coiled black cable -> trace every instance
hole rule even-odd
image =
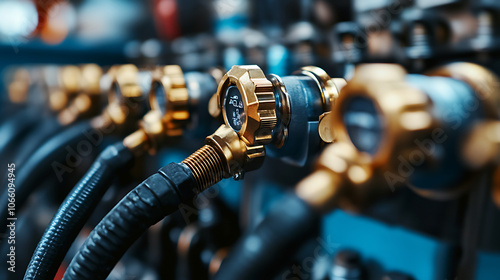
[[[134,158],[133,153],[120,142],[120,143],[107,147],[99,156],[86,174],[78,183],[64,201],[45,232],[32,257],[24,278],[29,280],[36,279],[53,279],[56,274],[60,264],[72,243],[82,228],[95,207],[111,184],[113,177],[119,170],[131,165]]]
[[[191,201],[195,194],[196,181],[190,169],[184,164],[171,163],[148,178],[125,196],[101,221],[94,229],[69,265],[63,278],[64,280],[75,279],[81,280],[85,279],[92,280],[105,279],[127,249],[152,225],[158,222],[167,215],[176,211],[181,203]]]
[[[319,218],[319,214],[312,208],[297,196],[293,195],[287,195],[284,200],[278,207],[273,209],[259,225],[252,231],[248,233],[237,242],[228,255],[223,261],[218,271],[214,277],[215,280],[229,280],[236,279],[240,280],[251,279],[260,279],[264,276],[268,277],[273,272],[273,268],[279,267],[276,262],[286,261],[286,256],[290,256],[294,253],[294,249],[299,248],[296,244],[301,244],[316,231]]]
[[[36,188],[41,180],[46,174],[51,172],[52,164],[53,163],[62,159],[67,155],[66,146],[72,147],[75,146],[87,136],[93,129],[90,122],[82,122],[58,134],[42,145],[19,170],[18,174],[16,174],[15,186],[15,190],[16,211],[20,211],[28,199],[30,195]],[[0,222],[1,220],[0,236],[2,236],[6,229],[5,223],[9,215],[9,211],[7,207],[0,207]],[[0,203],[6,205],[9,197],[6,188],[0,198]]]

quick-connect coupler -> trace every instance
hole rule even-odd
[[[220,82],[216,97],[217,105],[221,112],[225,123],[232,128],[247,145],[266,145],[268,153],[272,156],[281,158],[290,163],[302,166],[321,148],[321,141],[318,124],[321,114],[329,112],[339,95],[341,89],[345,84],[344,79],[332,79],[322,69],[315,67],[305,67],[289,76],[281,77],[274,75],[266,76],[258,66],[253,65],[235,66],[223,76]]]

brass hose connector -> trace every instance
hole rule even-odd
[[[375,170],[370,157],[365,153],[360,153],[352,144],[345,142],[338,142],[328,146],[321,155],[316,166],[316,171],[298,183],[295,189],[296,194],[303,200],[319,212],[326,213],[337,207],[348,210],[354,211],[358,211],[379,195],[390,191],[389,187],[374,187],[374,183],[380,180]]]
[[[198,192],[201,192],[218,182],[224,178],[234,177],[237,180],[242,178],[244,172],[254,170],[261,166],[265,155],[265,151],[263,146],[248,146],[238,135],[232,128],[226,125],[222,125],[216,132],[206,138],[206,145],[201,148],[183,161],[182,162],[188,166],[194,174],[197,185]]]
[[[114,66],[108,72],[112,80],[108,93],[108,105],[104,110],[101,115],[92,120],[93,127],[103,130],[107,130],[113,127],[120,130],[135,125],[142,112],[145,108],[146,99],[144,90],[141,84],[140,73],[139,69],[135,65],[127,64],[128,65]]]
[[[272,131],[277,122],[276,106],[272,84],[266,77],[262,70],[257,65],[248,65],[244,66],[233,66],[223,77],[219,85],[217,92],[217,106],[222,109],[225,122],[239,128],[237,130],[242,139],[251,145],[262,145],[269,144],[272,140]],[[225,102],[234,106],[237,113],[229,120],[225,110],[225,106],[222,106]],[[235,99],[227,100],[226,96],[227,92],[233,89],[239,91],[239,95]]]
[[[332,78],[321,68],[313,66],[306,66],[293,73],[308,76],[314,80],[322,93],[322,101],[324,113],[319,117],[318,130],[321,139],[326,143],[332,143],[335,139],[335,134],[331,126],[331,113],[340,95],[342,88],[346,86],[347,83],[345,79],[341,78]]]
[[[169,66],[159,67],[154,71],[153,79],[149,96],[150,104],[153,111],[161,112],[161,121],[164,125],[165,130],[161,133],[172,137],[182,135],[190,116],[188,106],[189,95],[182,69],[177,65],[167,65]]]
[[[342,90],[342,94],[338,99],[330,120],[330,126],[335,134],[336,141],[352,142],[351,138],[344,123],[345,105],[354,98],[365,98],[372,101],[377,111],[383,113],[384,131],[380,146],[371,157],[376,165],[391,168],[398,163],[393,155],[405,155],[415,147],[407,145],[422,136],[428,135],[437,124],[431,114],[433,104],[426,94],[406,82],[406,71],[401,66],[393,64],[368,64],[358,66],[352,79]]]
[[[169,65],[167,66],[159,67],[154,71],[149,94],[149,101],[151,109],[143,118],[140,122],[140,129],[124,139],[124,144],[131,149],[140,153],[147,151],[153,155],[166,141],[178,139],[183,134],[184,130],[188,124],[190,116],[188,106],[189,96],[183,73],[180,67],[176,65]]]

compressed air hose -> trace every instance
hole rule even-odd
[[[0,126],[0,135],[3,135],[0,138],[0,158],[4,159],[7,157],[7,153],[11,150],[13,145],[17,143],[17,142],[21,136],[28,133],[32,127],[36,125],[40,120],[40,112],[32,108],[30,109],[26,109],[18,113],[9,119]]]
[[[25,275],[23,279],[53,279],[61,263],[75,238],[83,227],[88,218],[104,194],[111,184],[113,178],[118,170],[125,168],[131,165],[134,157],[131,151],[120,142],[105,149],[99,156],[85,175],[72,190],[62,204],[46,230],[33,255]]]
[[[90,122],[82,122],[58,134],[45,143],[38,149],[33,154],[25,164],[20,168],[15,180],[16,189],[15,198],[17,211],[21,210],[31,194],[37,187],[46,174],[51,172],[52,163],[63,159],[67,152],[65,146],[74,146],[86,137],[86,133],[93,129]],[[4,225],[9,215],[8,207],[0,207],[0,219]],[[0,201],[3,205],[7,204],[9,196],[5,189],[1,196]],[[0,236],[5,232],[6,227],[2,226],[0,230]]]
[[[123,198],[101,221],[94,229],[71,262],[64,275],[63,279],[67,280],[71,279],[88,280],[106,279],[112,269],[126,251],[149,227],[158,222],[166,216],[178,210],[180,203],[191,202],[194,196],[197,183],[189,167],[184,164],[171,163],[148,178]]]
[[[274,208],[256,228],[244,236],[238,241],[224,260],[214,278],[216,280],[225,280],[236,279],[241,280],[260,279],[264,276],[272,273],[277,261],[286,261],[285,255],[290,257],[299,246],[290,246],[296,244],[302,244],[306,239],[314,234],[317,229],[319,214],[302,200],[293,194],[288,194],[278,207]]]

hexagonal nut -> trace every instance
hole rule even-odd
[[[224,117],[224,121],[229,125],[229,123],[223,106],[227,89],[231,86],[236,86],[241,94],[243,104],[244,114],[241,129],[237,132],[247,144],[254,145],[262,145],[270,143],[272,139],[272,132],[277,122],[276,111],[276,107],[272,84],[265,76],[262,70],[257,65],[248,65],[246,66],[233,66],[223,77],[219,85],[217,92],[217,103],[219,108],[222,108],[222,113]]]

